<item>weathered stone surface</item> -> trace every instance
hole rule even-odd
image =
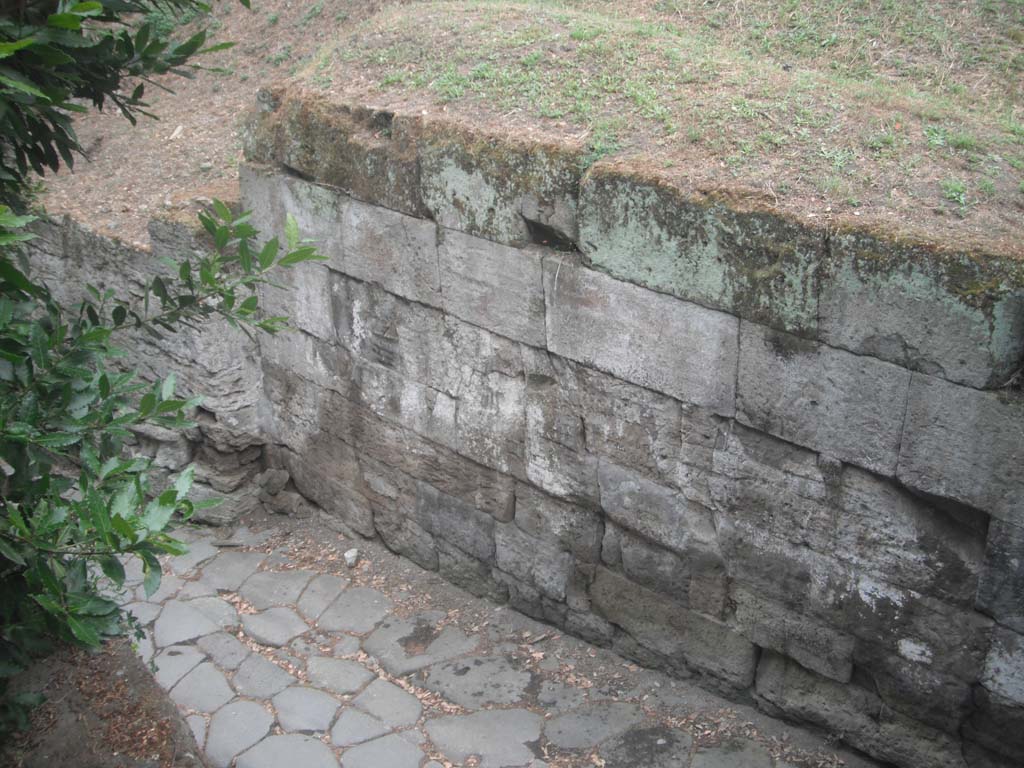
[[[731,417],[734,411],[737,356],[737,318],[615,280],[603,274],[580,267],[568,258],[550,257],[544,261],[549,350],[638,384]]]
[[[772,768],[773,762],[771,755],[761,744],[745,739],[730,739],[719,745],[709,748],[703,748],[696,752],[690,768]]]
[[[223,632],[219,632],[198,639],[197,645],[205,653],[221,668],[227,670],[235,670],[249,654],[249,649],[232,635]]]
[[[1024,636],[1011,630],[1000,627],[993,632],[992,644],[985,661],[985,665],[980,682],[990,692],[1019,705],[1024,705]]]
[[[721,623],[684,608],[604,568],[599,568],[591,592],[594,608],[603,617],[632,635],[637,642],[671,661],[684,663],[740,689],[748,687],[753,680],[757,654],[754,645]]]
[[[346,708],[339,717],[331,731],[332,743],[339,747],[353,746],[389,733],[392,729],[376,718],[353,708]]]
[[[557,601],[564,600],[573,568],[572,556],[554,544],[529,536],[513,524],[500,524],[495,527],[496,563],[498,568],[535,587],[545,595]]]
[[[424,686],[441,694],[447,699],[468,709],[475,709],[487,706],[517,704],[522,700],[533,677],[531,673],[512,664],[506,657],[471,657],[434,665],[420,674],[418,678]]]
[[[714,551],[716,547],[716,533],[711,511],[697,503],[691,502],[681,493],[654,483],[632,472],[602,460],[599,467],[602,507],[611,520],[681,554],[697,551]]]
[[[643,716],[639,708],[634,704],[619,702],[599,702],[576,711],[558,716],[548,721],[545,726],[545,735],[548,741],[561,749],[590,749],[610,738],[620,735],[641,721]]]
[[[517,249],[465,234],[456,230],[442,229],[437,259],[442,295],[441,305],[444,310],[466,321],[512,339],[538,347],[544,347],[546,342],[544,292],[541,251],[533,248]]]
[[[272,700],[280,724],[283,729],[290,732],[324,732],[328,730],[339,707],[339,703],[337,699],[316,689],[298,686],[288,688],[274,696]]]
[[[472,754],[481,757],[480,768],[502,768],[525,765],[535,756],[528,744],[537,740],[540,736],[542,720],[540,716],[523,709],[482,711],[467,715],[456,715],[437,718],[427,722],[426,731],[433,743],[451,760],[463,764]]]
[[[382,679],[377,679],[353,700],[352,704],[392,728],[397,728],[413,725],[419,718],[423,706],[416,697],[406,692],[394,684]]]
[[[205,565],[202,571],[202,579],[217,590],[236,591],[246,579],[255,572],[266,556],[257,552],[229,552],[223,552],[210,562]]]
[[[426,125],[419,145],[422,199],[434,218],[443,226],[509,244],[523,244],[531,241],[530,220],[538,223],[571,241],[576,239],[577,184],[585,164],[576,152],[557,146],[534,143],[510,144],[505,137],[500,143],[455,130],[449,125]]]
[[[824,250],[824,235],[769,212],[741,212],[714,197],[688,193],[669,184],[633,177],[616,166],[599,164],[591,169],[581,187],[580,214],[580,247],[593,264],[615,276],[704,305],[719,308],[739,316],[810,336],[817,327],[819,272]]]
[[[294,734],[270,736],[238,757],[236,764],[237,768],[279,768],[284,765],[294,765],[306,768],[338,768],[338,762],[327,745],[309,736]]]
[[[205,539],[200,540],[189,543],[188,553],[171,559],[171,566],[175,573],[184,574],[193,570],[199,565],[217,555],[220,550]]]
[[[437,540],[439,572],[447,580],[479,597],[484,597],[503,603],[508,597],[507,587],[494,578],[491,564],[477,559],[441,539]]]
[[[296,682],[296,678],[277,665],[257,654],[250,654],[239,666],[235,673],[232,681],[236,691],[243,696],[267,699]]]
[[[341,593],[338,597],[321,615],[316,625],[321,629],[328,631],[345,631],[359,633],[369,632],[392,608],[392,601],[379,591],[365,587],[353,587]]]
[[[984,562],[979,581],[976,607],[989,615],[995,617],[1004,625],[1024,634],[1024,570],[1021,566],[1024,561],[1024,527],[998,520],[992,520],[989,525],[988,536]]]
[[[131,615],[143,626],[150,624],[156,619],[161,610],[161,606],[150,602],[136,601],[123,606],[123,610]]]
[[[670,729],[663,726],[641,726],[631,728],[603,747],[600,752],[607,768],[633,768],[639,764],[647,768],[688,768],[692,740],[689,734],[678,729]]]
[[[908,370],[867,357],[858,356],[744,321],[740,330],[739,377],[737,387],[737,417],[741,422],[789,441],[889,476],[895,473],[910,377]]]
[[[207,724],[205,718],[201,715],[190,715],[185,719],[196,741],[197,746],[201,749],[205,749]]]
[[[916,374],[912,378],[898,472],[899,479],[910,487],[939,496],[952,498],[990,513],[994,517],[1018,525],[1024,525],[1024,474],[1020,470],[1024,457],[1024,398],[1009,392],[983,392],[949,383],[935,377]]]
[[[963,734],[965,738],[978,743],[988,750],[1000,756],[1011,759],[1013,765],[1019,764],[1019,757],[1024,751],[1024,707],[1017,701],[1006,699],[996,693],[989,691],[983,684],[975,687],[971,717],[963,724]],[[987,768],[988,763],[980,763]]]
[[[354,693],[359,690],[374,678],[373,673],[354,661],[324,657],[316,657],[309,659],[307,665],[308,679],[313,684],[339,694],[345,695]]]
[[[212,663],[204,662],[195,667],[178,682],[170,691],[171,699],[181,707],[206,713],[213,713],[233,698],[234,694],[223,675]]]
[[[334,575],[321,574],[312,579],[299,598],[297,605],[300,614],[310,621],[316,621],[327,607],[335,600],[348,584],[347,579]]]
[[[313,576],[313,572],[302,570],[287,570],[285,571],[264,571],[258,572],[249,577],[239,590],[239,594],[256,609],[261,610],[273,607],[295,604]]]
[[[205,659],[205,655],[194,648],[189,646],[170,646],[162,651],[154,660],[156,669],[155,676],[156,681],[165,689],[170,689],[183,677],[196,666]]]
[[[205,614],[188,603],[172,600],[165,605],[154,626],[154,640],[157,647],[163,647],[179,643],[219,631],[220,627]]]
[[[561,548],[583,562],[594,563],[599,559],[602,533],[602,523],[600,515],[596,511],[557,500],[526,484],[518,484],[516,488],[514,524],[531,537],[548,542],[557,542]]]
[[[491,516],[477,510],[467,503],[441,492],[426,483],[417,483],[416,518],[425,530],[437,537],[449,542],[468,554],[481,560],[492,560],[495,552],[494,533],[495,521]]]
[[[404,675],[430,665],[472,652],[477,645],[477,640],[467,636],[455,626],[439,628],[438,623],[446,617],[443,612],[434,611],[403,619],[392,617],[384,621],[364,642],[364,650],[375,657],[389,674]]]
[[[1000,386],[1018,367],[1024,347],[1024,297],[1013,289],[1013,280],[1000,279],[999,272],[1005,267],[994,260],[984,264],[971,254],[939,254],[922,247],[898,244],[862,233],[841,230],[830,237],[831,260],[828,277],[822,280],[819,302],[821,340],[829,344],[974,387]]]
[[[244,614],[241,619],[245,633],[258,642],[265,645],[277,647],[287,645],[293,638],[308,631],[309,627],[292,609],[283,607],[274,607],[257,614]]]
[[[393,768],[419,768],[424,755],[422,750],[401,735],[391,734],[362,744],[346,751],[343,757],[345,768],[379,768],[384,765]]]
[[[206,755],[213,768],[228,768],[235,757],[256,744],[265,737],[274,721],[273,716],[260,704],[250,701],[238,700],[223,707],[215,713],[210,723],[209,734],[206,749]]]
[[[875,695],[858,686],[846,685],[819,677],[779,655],[767,651],[762,656],[757,675],[757,694],[786,714],[843,734],[843,738],[851,745],[883,760],[926,768],[964,768],[963,758],[957,743],[952,737],[917,723],[883,706]]]
[[[198,610],[221,628],[235,627],[239,624],[238,612],[232,604],[221,598],[213,595],[194,598],[186,601],[186,604]]]

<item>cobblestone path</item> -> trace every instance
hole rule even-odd
[[[148,630],[137,651],[155,666],[155,676],[185,714],[212,768],[435,768],[466,765],[481,768],[602,766],[606,768],[865,768],[872,763],[831,750],[821,737],[777,722],[748,707],[731,704],[691,684],[637,667],[606,649],[595,648],[512,611],[478,599],[370,542],[353,542],[312,524],[295,529],[281,523],[257,534],[248,528],[187,530],[190,554],[167,561],[161,589],[147,600],[136,580],[128,592],[129,608]],[[361,558],[354,568],[346,567],[342,552],[356,544]]]

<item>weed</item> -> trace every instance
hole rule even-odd
[[[944,198],[949,201],[956,203],[963,208],[967,206],[967,185],[961,180],[953,178],[948,178],[940,183]]]
[[[957,150],[971,152],[976,151],[981,148],[978,140],[971,133],[955,133],[948,136],[948,143],[951,148]]]
[[[605,30],[598,27],[577,26],[571,30],[570,37],[579,42],[589,42],[594,40],[603,34]]]
[[[277,24],[279,20],[279,13],[270,13],[266,18],[268,26],[273,26]]]
[[[979,182],[978,189],[981,194],[987,197],[993,197],[996,192],[995,183],[990,179],[983,179]]]
[[[593,128],[588,145],[589,151],[585,158],[586,164],[591,164],[606,156],[616,153],[621,147],[618,133],[620,129],[619,121],[608,120],[596,123]]]
[[[300,24],[308,24],[320,16],[323,11],[323,2],[316,2],[307,9],[300,19]]]
[[[927,145],[929,149],[939,149],[946,146],[947,142],[947,134],[944,128],[937,126],[925,126],[924,131]]]
[[[532,68],[536,66],[543,58],[543,53],[540,51],[534,51],[520,58],[520,62],[523,67]]]
[[[290,59],[292,55],[292,48],[290,44],[286,44],[277,51],[267,57],[267,62],[276,67]]]
[[[451,101],[460,98],[464,93],[469,84],[468,78],[459,73],[457,69],[453,66],[449,66],[441,75],[434,80],[433,84],[433,88],[444,101]]]

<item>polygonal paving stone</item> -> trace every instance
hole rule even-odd
[[[208,655],[221,668],[225,670],[235,670],[249,654],[250,650],[233,636],[223,632],[219,632],[200,638],[197,642],[197,646]]]
[[[472,755],[480,756],[479,768],[507,768],[511,766],[521,766],[530,762],[535,756],[528,744],[537,741],[540,735],[542,718],[538,715],[523,709],[481,711],[467,715],[455,715],[438,718],[427,722],[426,730],[431,740],[449,759],[458,764],[462,764]]]
[[[764,747],[757,743],[746,739],[731,739],[715,747],[703,748],[694,755],[691,768],[772,768],[772,759]]]
[[[160,584],[156,591],[151,595],[146,595],[144,587],[139,587],[136,591],[138,601],[146,601],[159,604],[164,602],[176,594],[182,587],[184,583],[179,577],[169,574],[164,574],[161,578]]]
[[[237,626],[239,622],[238,613],[233,605],[219,597],[213,596],[205,596],[187,600],[186,604],[197,609],[222,628]]]
[[[586,700],[586,695],[583,690],[552,681],[546,680],[541,683],[537,696],[537,704],[547,710],[552,711],[565,711],[582,706]]]
[[[383,622],[364,642],[366,652],[372,654],[390,674],[401,676],[438,662],[445,661],[471,652],[477,647],[477,640],[467,636],[460,630],[452,625],[438,630],[437,625],[447,614],[437,611],[432,611],[405,619],[391,618]]]
[[[300,613],[309,620],[316,621],[327,607],[331,604],[348,585],[348,581],[344,578],[332,575],[320,575],[311,581],[302,594],[297,605]]]
[[[328,745],[309,736],[294,734],[271,736],[250,749],[238,758],[236,764],[237,768],[281,768],[285,766],[293,766],[297,768],[338,768],[338,762]]]
[[[635,727],[620,735],[603,747],[600,752],[605,768],[634,768],[639,765],[648,768],[684,768],[688,766],[692,740],[689,734],[679,730],[660,725],[648,727]]]
[[[255,614],[246,614],[242,616],[242,623],[245,633],[261,644],[276,647],[285,645],[297,636],[306,632],[310,628],[291,608],[277,607]]]
[[[263,561],[266,556],[260,553],[248,552],[221,552],[218,556],[204,566],[202,570],[202,580],[218,590],[236,591],[247,578],[252,575]]]
[[[418,768],[424,756],[423,750],[399,735],[391,734],[349,749],[344,753],[342,761],[345,768],[402,768]]]
[[[312,688],[295,686],[286,689],[274,697],[272,702],[277,712],[279,723],[284,730],[295,732],[324,732],[329,728],[340,705],[339,701],[326,693]]]
[[[205,658],[204,654],[190,646],[170,646],[161,652],[154,661],[156,667],[155,680],[165,689],[170,689],[183,677]]]
[[[533,678],[532,672],[515,668],[507,658],[500,656],[490,657],[480,656],[440,663],[420,672],[418,677],[426,688],[442,694],[447,699],[470,710],[489,705],[508,705],[520,702]]]
[[[204,750],[204,747],[207,725],[205,718],[200,715],[189,715],[186,720],[200,750]]]
[[[147,631],[142,637],[137,639],[133,644],[133,648],[137,656],[147,665],[152,660],[155,654],[155,650],[151,631]]]
[[[206,713],[212,713],[235,696],[223,675],[212,663],[204,662],[195,667],[171,689],[170,696],[180,707]]]
[[[257,698],[269,698],[295,682],[296,678],[278,666],[259,655],[254,653],[243,661],[234,675],[233,682],[236,691],[240,694]]]
[[[332,648],[332,652],[334,656],[339,657],[349,656],[357,654],[360,650],[360,644],[358,638],[348,635],[344,635],[336,642]]]
[[[156,619],[161,610],[162,606],[156,603],[135,601],[122,607],[124,611],[131,614],[137,620],[140,625],[144,626],[149,624]]]
[[[235,757],[256,744],[267,735],[274,721],[273,716],[260,704],[249,701],[239,700],[225,706],[215,713],[210,723],[206,751],[207,759],[213,768],[227,768]]]
[[[176,600],[172,600],[165,605],[154,626],[154,642],[157,647],[164,647],[179,643],[219,631],[220,627],[207,616],[196,608]]]
[[[588,749],[611,737],[619,735],[640,721],[643,716],[638,706],[632,704],[612,702],[600,702],[552,719],[546,724],[545,733],[548,740],[556,746],[565,749]]]
[[[214,596],[218,595],[217,589],[211,585],[201,580],[195,580],[191,581],[187,581],[178,593],[178,599],[185,600],[189,600],[197,597]]]
[[[394,728],[412,725],[418,720],[423,707],[417,698],[386,680],[377,679],[352,701],[355,706]]]
[[[248,578],[241,586],[239,594],[255,608],[261,610],[275,606],[282,606],[294,604],[303,592],[313,575],[311,572],[302,570],[292,570],[288,571],[258,571]]]
[[[239,526],[226,542],[234,546],[256,547],[261,545],[268,541],[273,534],[273,531],[269,529],[264,531],[256,532],[252,531],[246,526]]]
[[[392,601],[379,591],[364,587],[356,587],[343,592],[323,613],[318,621],[318,628],[328,631],[347,631],[361,634],[372,630],[376,624],[390,612],[393,606]]]
[[[378,737],[388,733],[391,729],[378,719],[356,709],[350,708],[343,711],[331,731],[332,743],[341,747],[352,746]]]
[[[350,694],[356,692],[374,678],[375,674],[354,661],[336,659],[325,657],[312,657],[307,662],[307,677],[312,684],[339,694]]]
[[[219,553],[219,549],[211,544],[208,539],[197,539],[189,544],[188,552],[180,556],[171,558],[170,563],[173,572],[179,575],[187,575],[202,563],[214,557]]]

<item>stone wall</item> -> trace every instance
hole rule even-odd
[[[295,272],[290,292],[268,291],[268,311],[294,316],[301,333],[263,344],[262,360],[275,463],[288,469],[298,490],[343,527],[374,537],[447,579],[641,662],[690,677],[776,714],[813,723],[882,761],[911,768],[1020,765],[1024,745],[1024,397],[1006,384],[1020,367],[1024,341],[1024,293],[1018,263],[855,231],[817,229],[737,200],[683,192],[645,173],[607,163],[590,166],[570,150],[482,137],[448,126],[278,92],[267,95],[249,125],[241,194],[260,225],[277,232],[290,212],[330,259]]]

